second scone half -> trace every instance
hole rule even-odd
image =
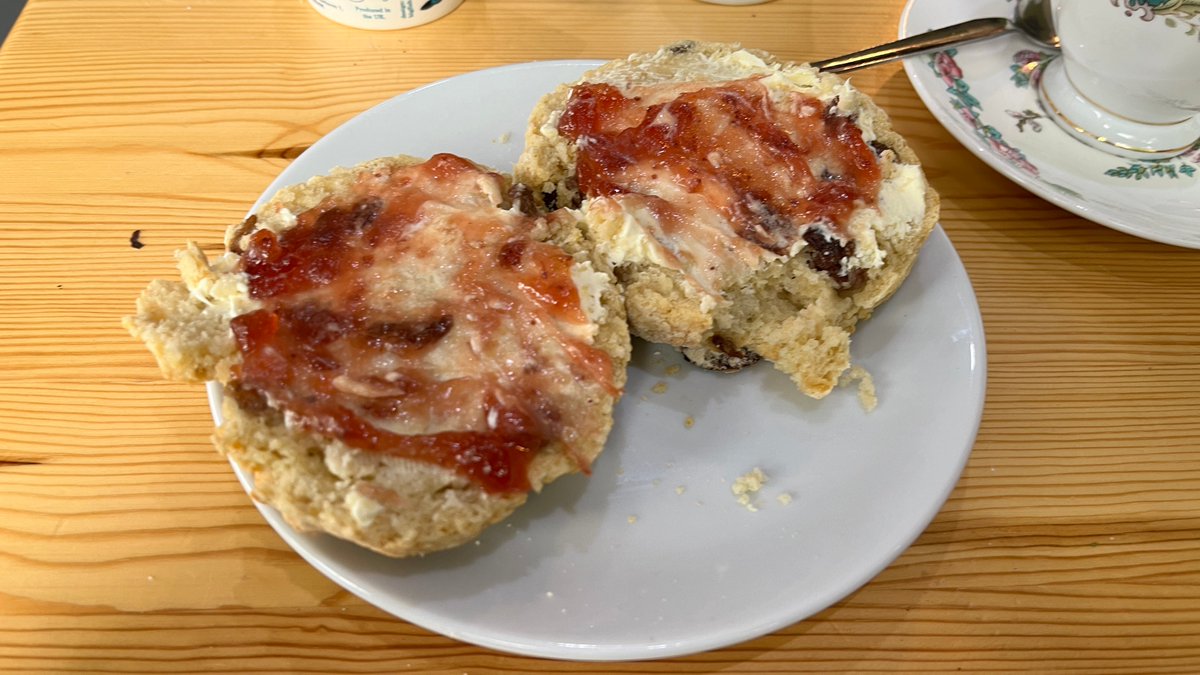
[[[544,97],[532,114],[524,151],[514,177],[539,192],[547,209],[572,208],[598,255],[611,266],[624,290],[631,332],[650,341],[677,346],[693,361],[710,368],[733,370],[762,356],[790,375],[804,394],[825,397],[849,365],[849,338],[856,325],[896,291],[909,272],[938,215],[938,196],[927,184],[918,159],[876,103],[837,76],[732,45],[683,42],[601,66]]]

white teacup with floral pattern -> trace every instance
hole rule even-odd
[[[1085,143],[1120,156],[1141,159],[1167,158],[1189,151],[1200,137],[1200,0],[1053,0],[1054,22],[1062,43],[1062,57],[1048,63],[1040,85],[1041,102],[1059,125]]]

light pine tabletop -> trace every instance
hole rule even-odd
[[[1200,672],[1200,252],[1137,239],[1076,217],[1015,186],[964,149],[928,112],[896,63],[855,73],[852,80],[886,109],[919,154],[942,200],[941,222],[971,276],[986,329],[990,373],[982,422],[969,464],[945,506],[915,544],[868,584],[815,616],[767,636],[720,650],[669,660],[610,664],[556,662],[513,656],[448,639],[386,614],[334,584],[301,559],[267,525],[209,442],[212,422],[202,389],[163,381],[149,353],[119,325],[148,280],[174,276],[173,251],[189,238],[213,246],[289,161],[336,126],[381,101],[432,81],[488,67],[544,59],[617,57],[683,38],[738,42],[793,60],[819,59],[893,38],[903,0],[845,3],[787,0],[731,8],[687,0],[469,0],[444,20],[402,32],[367,32],[335,25],[296,0],[30,0],[0,53],[0,666],[3,672],[707,672]]]

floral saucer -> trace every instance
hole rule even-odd
[[[1016,33],[907,59],[904,68],[917,93],[939,122],[969,150],[1003,175],[1042,198],[1090,220],[1137,237],[1200,250],[1200,143],[1182,156],[1164,160],[1128,160],[1094,149],[1068,136],[1040,106],[1036,88],[1044,64],[1058,55]],[[901,38],[974,18],[1012,16],[1014,0],[909,0],[900,21]]]

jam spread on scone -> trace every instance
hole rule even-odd
[[[772,92],[756,78],[715,84],[699,83],[634,86],[622,90],[610,84],[588,83],[575,86],[557,125],[558,133],[576,144],[578,186],[592,208],[633,215],[662,249],[658,253],[709,293],[718,293],[723,273],[752,269],[771,258],[792,255],[807,245],[816,249],[814,268],[828,273],[839,286],[848,287],[855,282],[840,263],[853,253],[854,242],[847,234],[847,223],[856,210],[876,204],[882,174],[878,157],[851,118],[837,114],[833,107],[805,94]]]
[[[591,344],[595,326],[584,308],[572,271],[578,263],[561,249],[530,236],[536,221],[503,205],[503,180],[460,158],[443,154],[415,166],[361,174],[345,197],[331,198],[296,216],[296,224],[278,233],[261,228],[250,235],[240,264],[259,308],[231,320],[241,358],[231,390],[243,406],[268,405],[283,411],[289,424],[360,448],[448,467],[495,494],[530,490],[527,469],[536,452],[552,441],[571,449],[573,440],[590,433],[589,403],[602,393],[615,394],[611,359]]]

